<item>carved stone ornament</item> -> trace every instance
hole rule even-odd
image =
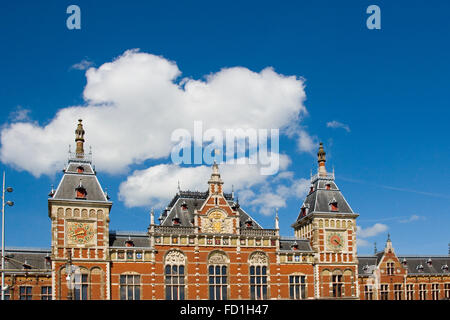
[[[209,261],[209,264],[226,264],[228,263],[228,259],[227,257],[224,253],[218,252],[214,252],[210,257],[208,261]]]
[[[178,251],[171,251],[166,255],[165,260],[165,264],[171,264],[184,265],[186,260],[185,256],[182,252]]]
[[[249,263],[253,265],[266,265],[268,264],[268,260],[267,256],[264,253],[260,252],[256,252],[252,254],[251,255],[249,259]]]

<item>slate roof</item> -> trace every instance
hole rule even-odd
[[[6,248],[5,251],[5,269],[15,269],[19,271],[38,269],[47,269],[51,270],[51,260],[49,259],[51,254],[51,250],[47,249],[27,248]]]
[[[109,243],[110,247],[122,247],[126,248],[127,246],[126,242],[131,240],[135,247],[144,248],[151,248],[150,239],[147,232],[126,231],[111,231],[109,235]]]
[[[433,275],[431,274],[441,275],[445,274],[450,275],[449,270],[442,267],[446,266],[450,266],[450,256],[396,256],[402,264],[407,270],[407,275]],[[379,252],[375,255],[369,256],[358,256],[358,271],[360,276],[369,275],[372,273],[373,267],[378,265],[384,252]],[[417,267],[421,265],[423,268],[423,272]],[[431,264],[427,263],[428,259],[431,259]]]
[[[179,226],[190,227],[194,226],[193,222],[194,212],[195,209],[199,210],[210,193],[204,192],[180,191],[171,201],[166,209],[161,213],[160,220],[161,221],[160,225],[165,226],[173,226],[172,221],[175,217],[179,217],[180,221]],[[240,207],[238,209],[240,215],[241,227],[243,227],[244,223],[249,219],[253,221],[252,229],[262,229],[258,222]],[[224,193],[224,196],[230,206],[234,205],[233,195]],[[187,209],[182,208],[183,203],[187,205]]]
[[[90,163],[69,162],[68,167],[64,170],[64,174],[55,193],[51,199],[60,200],[92,201],[96,201],[109,202],[96,176],[95,171]],[[76,197],[76,189],[80,184],[80,180],[82,185],[86,191],[86,199],[80,199]],[[83,173],[77,173],[77,167],[81,166],[85,169]]]
[[[314,252],[310,245],[310,241],[307,239],[296,239],[280,238],[280,248],[278,248],[282,251],[303,252],[308,252],[312,253]],[[297,249],[293,251],[293,247],[292,247],[295,242],[297,245]]]
[[[312,178],[311,185],[312,189],[306,197],[302,207],[306,208],[306,216],[313,213],[351,214],[355,214],[354,212],[340,191],[334,180],[334,175],[329,175],[322,177],[317,175]],[[337,203],[338,211],[332,211],[330,204],[335,201]],[[302,219],[303,219],[301,210],[294,225]],[[327,189],[327,184],[329,184],[329,189]]]
[[[440,275],[445,274],[450,275],[449,269],[445,270],[443,267],[445,266],[450,267],[450,256],[398,256],[399,261],[401,262],[403,266],[407,268],[408,272],[408,275],[433,274],[438,274]],[[417,267],[421,265],[423,268],[423,272]],[[426,263],[430,259],[432,263]],[[405,259],[405,262],[402,261]]]

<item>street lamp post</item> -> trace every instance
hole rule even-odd
[[[3,172],[3,178],[2,199],[2,257],[1,264],[2,268],[1,275],[1,300],[5,300],[5,292],[7,289],[7,287],[5,287],[5,279],[4,275],[5,263],[5,219],[4,215],[5,211],[5,204],[9,206],[13,206],[15,202],[9,201],[5,202],[5,191],[10,192],[14,190],[10,187],[9,187],[5,189],[5,172]]]

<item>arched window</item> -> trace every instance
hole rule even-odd
[[[250,298],[253,300],[264,300],[268,298],[268,277],[267,273],[268,259],[266,255],[262,252],[256,252],[251,254],[249,259],[250,283]]]
[[[185,264],[186,260],[184,255],[181,251],[173,250],[168,252],[165,258],[165,286],[166,300],[185,300]]]
[[[209,300],[227,300],[228,284],[228,265],[229,261],[227,256],[221,252],[213,252],[210,256],[208,260],[209,288]]]

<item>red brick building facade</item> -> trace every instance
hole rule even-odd
[[[327,173],[325,165],[325,152],[321,143],[318,155],[319,171],[311,179],[311,187],[293,227],[295,238],[280,237],[277,215],[274,229],[264,229],[243,209],[233,195],[224,192],[218,165],[214,163],[206,192],[178,191],[157,220],[152,209],[148,232],[112,232],[109,228],[111,202],[99,183],[89,155],[84,153],[84,131],[80,120],[76,132],[77,151],[71,155],[58,188],[49,194],[48,205],[52,236],[51,250],[8,249],[6,268],[8,288],[6,298],[11,299],[99,299],[103,300],[174,299],[434,299],[450,298],[449,257],[397,257],[389,239],[385,250],[372,256],[357,257],[356,238],[356,215],[335,183],[334,173]]]

